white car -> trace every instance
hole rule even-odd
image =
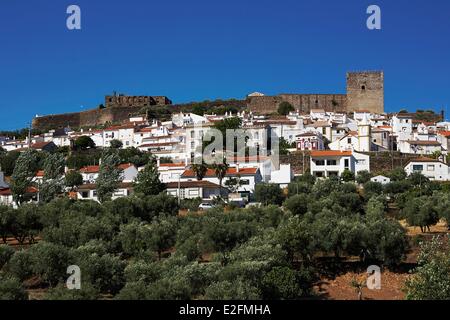
[[[208,210],[213,208],[214,206],[212,204],[208,203],[201,203],[199,206],[199,210],[202,211]]]

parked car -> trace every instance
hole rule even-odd
[[[199,206],[199,210],[201,211],[205,211],[213,208],[215,207],[210,203],[201,203]]]

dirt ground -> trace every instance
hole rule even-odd
[[[336,300],[358,300],[358,294],[355,288],[351,285],[352,280],[363,281],[367,278],[367,274],[362,272],[361,273],[349,272],[335,278],[334,280],[323,278],[321,282],[314,287],[315,292],[319,295],[321,299]],[[381,276],[381,290],[370,290],[366,287],[362,289],[362,300],[404,300],[405,295],[402,289],[406,280],[410,276],[406,273],[395,273],[388,271],[384,271]]]

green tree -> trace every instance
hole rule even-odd
[[[165,184],[162,183],[159,178],[159,174],[158,169],[154,161],[150,161],[143,170],[138,173],[136,181],[134,187],[135,192],[140,193],[146,195],[156,195],[160,193],[165,190]]]
[[[72,170],[65,174],[65,185],[73,190],[74,188],[79,186],[83,184],[83,178],[81,174],[78,171]]]
[[[31,266],[33,273],[52,286],[57,284],[58,282],[66,279],[66,272],[69,265],[70,258],[68,249],[65,247],[51,243],[45,242],[41,242],[30,248],[31,262]]]
[[[7,245],[0,245],[0,271],[3,267],[3,266],[7,264],[13,255],[15,251],[14,249]]]
[[[32,261],[31,253],[28,251],[23,249],[19,251],[16,251],[9,261],[5,267],[8,272],[13,276],[17,278],[21,281],[27,280],[31,276],[33,272],[31,267]]]
[[[41,202],[47,203],[54,199],[58,195],[62,193],[64,184],[64,179],[63,175],[65,166],[65,160],[63,155],[58,153],[54,153],[47,156],[44,161],[44,174],[43,183],[39,187],[39,197]]]
[[[389,176],[392,181],[401,181],[406,179],[407,178],[407,174],[403,168],[396,168],[390,172],[388,176]]]
[[[75,150],[83,150],[92,149],[96,147],[95,143],[94,142],[90,137],[86,136],[80,136],[74,141],[73,146]]]
[[[364,189],[364,193],[366,198],[369,198],[375,195],[379,195],[382,194],[383,190],[383,186],[381,183],[369,181],[365,183],[364,183],[363,187]]]
[[[176,230],[177,222],[176,218],[172,217],[165,217],[163,218],[155,219],[149,226],[151,236],[149,240],[149,245],[153,250],[157,252],[159,261],[161,260],[163,251],[170,249],[175,244],[176,236]]]
[[[283,205],[285,207],[289,210],[295,215],[305,215],[308,210],[308,202],[310,201],[310,197],[308,195],[304,194],[299,194],[291,197],[286,200]]]
[[[355,181],[355,174],[351,171],[347,169],[346,169],[342,172],[341,177],[341,179],[345,182],[350,182]]]
[[[78,300],[83,301],[94,300],[98,300],[99,295],[98,290],[94,288],[94,287],[87,283],[83,282],[80,290],[68,290],[66,286],[62,284],[60,284],[54,288],[50,288],[46,293],[43,300],[58,301],[76,301]]]
[[[260,202],[264,205],[266,206],[270,204],[279,205],[283,204],[284,197],[283,193],[281,189],[277,184],[261,183],[256,185],[255,190],[255,197],[256,201]]]
[[[0,155],[0,163],[1,169],[4,173],[6,176],[10,176],[13,174],[16,163],[21,153],[17,151],[11,151]]]
[[[212,165],[212,169],[214,170],[216,175],[219,180],[220,191],[220,195],[222,198],[222,188],[223,180],[226,176],[227,172],[229,168],[229,164],[227,163],[225,159],[224,159],[223,163],[215,163]]]
[[[119,186],[119,185],[123,178],[122,173],[118,166],[120,163],[120,159],[117,151],[113,149],[103,151],[105,152],[102,155],[102,159],[99,170],[99,174],[96,183],[96,187],[99,201],[103,203],[106,201],[111,200],[112,196]]]
[[[289,102],[283,101],[278,106],[278,107],[277,111],[279,115],[287,116],[290,112],[295,111],[295,109]]]
[[[429,179],[422,174],[418,172],[414,172],[408,176],[408,180],[411,181],[412,185],[415,186],[421,186],[428,183],[429,181]]]
[[[33,204],[25,204],[16,210],[15,214],[14,221],[11,226],[11,230],[10,230],[12,234],[20,244],[24,244],[27,238],[31,244],[35,242],[34,239],[42,229],[42,226],[40,222],[40,209],[37,205]]]
[[[192,164],[191,169],[194,173],[195,174],[198,181],[202,181],[205,176],[208,170],[208,167],[202,159],[201,162],[202,163],[196,163]]]
[[[32,181],[38,168],[38,160],[37,153],[34,149],[29,149],[22,153],[17,160],[15,166],[14,171],[11,178],[11,185],[10,185],[13,196],[14,201],[19,205],[28,200],[29,188],[33,185]]]
[[[6,244],[7,238],[12,235],[12,228],[16,220],[16,215],[14,211],[11,207],[0,205],[0,236],[2,241]]]
[[[114,149],[120,149],[124,146],[123,145],[122,141],[121,141],[117,139],[114,139],[110,141],[110,147]]]
[[[264,298],[270,300],[277,300],[281,299],[286,300],[294,300],[300,298],[305,295],[310,294],[310,290],[314,278],[312,274],[302,277],[300,273],[286,266],[282,267],[276,267],[263,276],[262,282],[263,290],[262,290]]]
[[[89,284],[96,290],[102,293],[116,294],[122,289],[125,284],[124,270],[127,263],[119,258],[119,257],[108,254],[100,255],[96,253],[92,253],[83,249],[79,249],[74,252],[76,264],[80,267],[82,274],[82,282]]]
[[[0,275],[0,300],[28,300],[28,296],[21,283],[17,278],[11,277],[1,274]]]
[[[365,184],[365,183],[369,182],[372,177],[372,175],[369,171],[365,170],[358,172],[356,179],[357,183],[361,184]]]
[[[402,211],[402,214],[406,217],[407,223],[412,226],[419,226],[423,233],[427,228],[430,232],[430,226],[435,225],[439,220],[439,216],[435,209],[434,204],[428,197],[417,197],[409,199],[405,207]]]
[[[212,284],[206,289],[205,294],[205,298],[209,300],[260,300],[262,295],[259,289],[254,286],[248,281],[243,280],[239,279],[235,279],[234,281],[224,281],[216,282]]]
[[[405,285],[406,299],[411,300],[450,300],[450,239],[444,240],[444,237],[434,237],[431,242],[423,242],[421,245],[421,250],[418,259],[418,266],[413,272],[412,278],[408,279]]]

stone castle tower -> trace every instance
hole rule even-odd
[[[366,110],[375,113],[384,113],[384,73],[381,71],[367,71],[365,72],[351,72],[347,73],[347,102],[346,111],[355,111]]]

